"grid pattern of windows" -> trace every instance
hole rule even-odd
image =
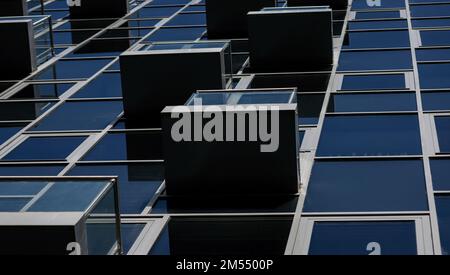
[[[231,88],[297,88],[300,147],[301,185],[298,193],[290,196],[211,198],[199,195],[182,198],[168,196],[165,192],[161,129],[136,126],[124,117],[119,55],[129,49],[158,42],[207,41],[205,0],[129,0],[130,11],[122,18],[71,19],[66,0],[54,0],[30,9],[31,15],[44,14],[52,17],[55,57],[24,80],[8,79],[0,81],[0,175],[11,176],[21,175],[118,176],[124,252],[131,254],[190,254],[194,253],[245,254],[259,253],[274,254],[450,254],[450,142],[450,1],[402,0],[381,0],[381,6],[368,6],[366,0],[352,0],[346,10],[333,10],[334,65],[312,71],[267,73],[250,71],[248,39],[232,39],[231,44]],[[20,209],[28,202],[1,200],[0,211]],[[286,1],[276,1],[279,7],[287,5]],[[222,242],[229,231],[227,245]]]

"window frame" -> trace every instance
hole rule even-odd
[[[360,216],[362,217],[354,216],[345,216],[337,217],[327,216],[323,217],[305,216],[301,217],[298,229],[296,233],[296,238],[292,248],[287,247],[286,254],[290,252],[295,255],[308,255],[315,221],[316,222],[350,222],[348,221],[360,222],[371,221],[369,222],[398,221],[415,221],[417,253],[419,255],[432,255],[433,251],[430,217],[423,215],[418,215],[416,216]]]

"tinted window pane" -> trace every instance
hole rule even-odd
[[[39,80],[50,79],[67,79],[88,78],[92,76],[100,69],[105,66],[113,60],[110,59],[88,59],[84,60],[63,60],[58,62],[54,65],[45,70],[37,75],[33,79]]]
[[[450,159],[432,159],[430,160],[431,170],[432,174],[433,186],[435,190],[444,191],[450,191]]]
[[[382,31],[360,32],[348,32],[344,40],[342,49],[348,49],[371,48],[379,48],[402,47],[409,47],[409,34],[407,30],[403,31]]]
[[[439,27],[446,27],[450,26],[450,19],[446,19],[448,18],[444,19],[418,19],[412,20],[412,24],[413,28],[420,28]]]
[[[423,109],[426,110],[450,110],[450,92],[448,91],[440,92],[423,92],[422,90],[422,99]]]
[[[13,95],[11,98],[18,99],[38,99],[53,98],[57,98],[66,91],[74,85],[74,83],[62,83],[60,84],[54,83],[52,84],[30,84]]]
[[[0,196],[28,196],[35,195],[44,188],[47,184],[48,183],[38,182],[21,182],[17,181],[11,182],[2,181],[1,183],[0,181]]]
[[[191,26],[196,25],[206,25],[206,17],[205,13],[190,13],[186,14],[179,14],[177,15],[166,24],[166,26],[176,26],[187,25]]]
[[[381,20],[379,21],[350,21],[348,22],[348,26],[349,30],[370,30],[380,29],[401,28],[408,28],[407,21],[405,20]]]
[[[114,121],[123,110],[122,102],[118,101],[94,101],[90,102],[67,102],[55,110],[34,127],[32,131],[52,131],[75,130],[91,130],[102,129],[104,128]]]
[[[121,214],[133,214],[141,213],[151,200],[162,183],[163,179],[163,165],[158,163],[140,163],[138,164],[130,164],[78,165],[69,171],[69,175],[78,176],[84,175],[87,176],[91,175],[94,176],[118,176]]]
[[[19,212],[31,199],[29,198],[0,198],[0,212]]]
[[[54,176],[58,175],[65,166],[66,165],[0,165],[0,176]]]
[[[450,30],[441,30],[437,31],[420,31],[420,35],[423,47],[424,46],[435,46],[450,45]]]
[[[420,82],[421,88],[427,89],[440,88],[450,88],[450,78],[448,77],[450,74],[450,63],[442,63],[440,64],[418,64]]]
[[[175,12],[179,10],[181,7],[153,7],[151,8],[145,8],[141,9],[134,13],[130,16],[127,18],[143,18],[162,17],[167,17],[171,15]]]
[[[124,223],[122,224],[121,225],[122,247],[125,254],[129,251],[132,246],[137,238],[144,228],[146,224],[136,224]]]
[[[298,109],[299,117],[299,124],[305,125],[308,124],[317,124],[319,118],[323,103],[324,98],[324,94],[298,94],[297,96],[299,105]]]
[[[187,41],[195,40],[201,37],[204,32],[205,32],[205,28],[203,27],[199,27],[201,28],[166,28],[160,29],[153,34],[148,38],[147,37],[146,41]]]
[[[414,17],[433,17],[446,16],[450,16],[450,4],[441,4],[439,5],[418,5],[410,6],[411,16]]]
[[[304,211],[309,212],[352,212],[375,211],[422,211],[428,209],[424,172],[422,160],[363,160],[359,161],[316,161],[313,168],[305,202]]]
[[[416,104],[416,97],[414,93],[360,93],[358,94],[333,94],[328,105],[328,112],[365,112],[388,111],[413,111],[417,109]]]
[[[78,137],[74,136],[72,137],[31,137],[27,139],[3,158],[2,160],[19,161],[59,160],[65,160],[85,139],[85,137]]]
[[[182,218],[172,217],[168,225],[160,237],[157,241],[150,254],[155,255],[267,255],[283,255],[293,218],[287,217],[242,218],[237,217],[223,218]]]
[[[396,18],[400,18],[400,12],[398,11],[384,11],[382,12],[357,12],[356,15],[356,19],[381,19]]]
[[[162,159],[162,148],[160,132],[152,131],[154,132],[139,132],[117,133],[112,133],[105,136],[82,160],[157,160]],[[114,151],[110,149],[114,147]]]
[[[417,61],[433,61],[446,60],[450,60],[450,49],[416,49],[416,55]]]
[[[441,245],[442,249],[442,255],[450,255],[450,196],[436,196],[435,200],[436,204],[438,219],[439,228]]]
[[[366,70],[391,70],[412,69],[412,64],[411,55],[409,50],[388,50],[384,51],[359,51],[341,52],[340,57],[338,69],[339,71]]]
[[[4,121],[17,120],[33,120],[35,119],[49,109],[55,102],[50,102],[46,101],[36,102],[29,101],[25,102],[0,102],[0,120]]]
[[[345,75],[343,79],[341,90],[370,90],[393,89],[405,89],[405,74],[393,74],[385,75],[379,74],[381,75]]]
[[[77,98],[93,98],[114,97],[122,97],[121,82],[121,78],[120,73],[105,73],[102,74],[80,90],[72,97]]]
[[[106,182],[59,182],[49,188],[30,208],[27,212],[38,212],[55,211],[59,212],[72,211],[85,211],[90,205],[106,186]]]
[[[417,254],[415,223],[412,221],[403,221],[395,222],[382,221],[378,222],[315,222],[313,229],[309,250],[309,255],[368,255],[374,252],[380,255],[413,255]],[[375,244],[380,245],[375,252],[370,244]]]
[[[450,116],[443,116],[439,117],[435,117],[435,121],[437,132],[439,143],[440,152],[450,153]]]
[[[0,126],[0,145],[2,144],[14,135],[24,127],[26,125],[20,124],[14,124],[16,123],[7,124],[1,123]]]
[[[402,155],[421,155],[421,150],[420,133],[418,119],[416,115],[356,115],[352,116],[326,116],[320,139],[317,156],[359,156]]]

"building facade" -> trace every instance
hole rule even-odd
[[[4,32],[0,86],[0,225],[0,231],[24,227],[24,220],[38,220],[33,224],[52,226],[44,212],[80,212],[80,217],[63,217],[77,225],[82,217],[88,217],[83,228],[102,218],[114,223],[114,227],[103,227],[86,237],[81,233],[54,251],[41,251],[32,244],[13,250],[0,248],[1,253],[45,253],[179,255],[207,255],[428,254],[450,254],[450,0],[257,1],[256,7],[245,1],[192,0],[168,0],[90,1],[98,4],[69,5],[65,0],[35,1],[25,1],[27,17],[2,11],[0,30]],[[277,104],[296,104],[297,147],[294,139],[280,139],[287,153],[266,158],[244,151],[251,147],[246,141],[234,147],[178,146],[168,143],[160,113],[165,106],[183,105],[198,90],[213,90],[217,93],[224,93],[229,92],[292,92],[297,102],[275,100]],[[25,43],[9,33],[12,24],[29,20],[27,36],[33,43]],[[32,44],[31,62],[24,69],[17,65],[25,62],[17,51]],[[45,199],[59,205],[71,204],[64,208],[39,206]],[[109,195],[116,198],[116,205],[100,202]],[[89,182],[98,187],[87,195],[85,185]],[[106,233],[113,240],[112,245],[102,238]],[[33,191],[20,185],[33,182]],[[31,235],[17,229],[12,235]],[[12,68],[23,71],[14,76]],[[35,229],[35,237],[45,234]]]

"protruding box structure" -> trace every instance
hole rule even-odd
[[[268,8],[258,12],[251,12],[248,14],[249,26],[249,36],[250,62],[251,70],[255,72],[304,71],[320,70],[331,65],[333,61],[332,30],[332,17],[331,8],[320,6],[318,7]]]
[[[50,178],[38,177],[34,178],[26,177],[18,177],[10,178],[0,177],[0,243],[0,254],[13,254],[88,255],[121,254],[120,216],[118,202],[117,181],[111,178],[91,177],[58,177]]]
[[[0,20],[0,36],[5,38],[0,45],[0,60],[3,60],[0,64],[0,80],[18,80],[23,78],[35,70],[37,66],[34,35],[33,28],[33,24],[31,19],[11,19],[9,20]]]
[[[125,116],[128,123],[160,127],[160,113],[167,105],[183,105],[193,92],[200,89],[225,89],[227,81],[227,73],[230,69],[225,69],[232,64],[226,61],[226,56],[231,58],[228,42],[192,42],[187,43],[164,43],[148,45],[139,50],[125,52],[120,56],[120,60]]]
[[[27,5],[26,0],[1,0],[0,3],[0,16],[24,16],[28,14]]]
[[[346,10],[348,6],[348,0],[287,0],[287,5],[290,7],[311,6],[328,6],[333,10]]]
[[[124,16],[129,12],[128,0],[82,0],[79,6],[76,5],[70,6],[70,17],[73,19],[78,19],[101,18],[119,18]]]
[[[251,11],[258,11],[266,7],[276,7],[276,0],[244,0],[246,1],[238,0],[206,0],[206,11],[207,23],[208,39],[221,39],[244,38],[248,37],[248,30],[247,13]]]
[[[179,196],[204,194],[221,196],[226,195],[255,195],[294,194],[298,192],[299,178],[299,167],[298,154],[299,146],[296,89],[290,89],[210,91],[197,92],[185,106],[166,107],[162,113],[162,120],[166,191],[168,195]]]

